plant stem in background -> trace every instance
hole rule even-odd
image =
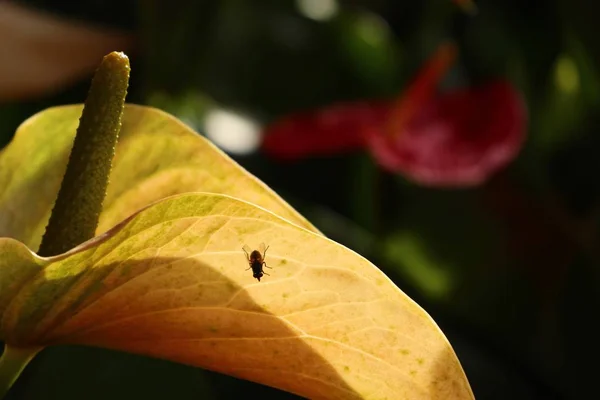
[[[84,107],[63,181],[38,252],[39,255],[46,256],[61,254],[94,237],[106,192],[110,172],[121,125],[121,119],[128,87],[130,68],[129,61],[126,55],[120,52],[113,52],[105,56],[96,72]]]
[[[6,394],[25,367],[31,360],[41,349],[41,347],[29,347],[27,348],[13,347],[6,344],[4,351],[0,359],[0,400]]]
[[[353,177],[353,204],[352,219],[356,222],[364,229],[373,234],[378,232],[380,228],[380,207],[381,209],[380,186],[381,172],[377,166],[368,155],[363,155],[357,160]]]

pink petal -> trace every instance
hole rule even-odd
[[[414,81],[401,97],[392,101],[366,101],[339,103],[321,110],[293,114],[278,121],[266,129],[263,150],[269,155],[275,158],[291,160],[311,156],[328,155],[359,150],[367,145],[365,133],[372,129],[379,130],[396,131],[408,121],[420,107],[422,103],[428,102],[435,93],[435,88],[442,77],[455,60],[457,49],[451,41],[440,44],[434,53],[420,70]]]
[[[478,87],[459,90],[431,100],[406,122],[401,132],[391,136],[376,127],[371,127],[367,133],[372,154],[383,167],[391,171],[402,173],[410,179],[422,185],[444,187],[458,187],[478,185],[484,181],[492,174],[510,163],[517,155],[524,141],[526,120],[526,112],[524,104],[518,92],[508,82],[497,81]]]
[[[294,114],[283,118],[266,129],[263,150],[269,155],[275,158],[289,160],[298,159],[310,156],[327,155],[353,151],[364,148],[366,144],[364,133],[367,128],[384,124],[388,117],[390,106],[389,102],[381,101],[370,101],[368,102],[359,102],[341,103],[322,110],[312,111]]]

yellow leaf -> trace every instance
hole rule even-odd
[[[43,259],[12,239],[0,239],[0,248],[11,254],[10,260],[0,258],[0,338],[15,346],[48,345],[69,343],[104,347],[156,357],[214,370],[280,388],[309,398],[346,399],[473,399],[467,379],[448,341],[430,317],[366,259],[323,236],[297,226],[264,209],[232,197],[209,193],[185,193],[156,202],[104,234],[61,256]],[[270,246],[265,257],[270,275],[257,282],[253,277],[242,249],[245,243],[256,249],[262,241]],[[13,280],[5,279],[7,269]]]
[[[207,140],[170,115],[154,108],[132,105],[127,105],[124,113],[121,132],[107,194],[97,233],[103,233],[138,210],[164,197],[187,192],[201,191],[226,194],[251,202],[267,209],[294,223],[313,231],[318,232],[312,225],[269,188],[242,168]],[[17,239],[34,251],[38,248],[62,179],[83,105],[74,105],[50,108],[26,120],[19,128],[12,142],[0,152],[0,235]]]

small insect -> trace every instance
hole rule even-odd
[[[271,276],[263,270],[263,266],[271,269],[271,267],[268,267],[265,261],[266,252],[269,247],[265,247],[265,243],[261,243],[258,248],[258,250],[251,250],[249,246],[244,245],[242,249],[245,252],[247,260],[249,264],[249,268],[246,270],[252,269],[253,273],[253,277],[257,279],[260,283],[261,276],[266,275]]]

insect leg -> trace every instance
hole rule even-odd
[[[263,253],[263,258],[266,258],[266,253],[267,251],[270,246],[267,246]]]
[[[270,267],[265,263],[267,262],[263,262],[263,266],[268,267],[266,268],[272,269],[272,267]]]
[[[249,260],[249,255],[245,248],[243,246],[242,249],[246,255],[246,256]]]

